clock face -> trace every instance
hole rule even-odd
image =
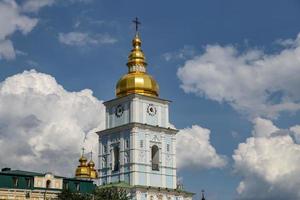
[[[115,114],[117,117],[121,117],[124,111],[124,106],[123,105],[119,105],[116,107]]]
[[[157,111],[156,107],[152,104],[149,104],[147,108],[147,113],[151,116],[152,116],[156,115]]]

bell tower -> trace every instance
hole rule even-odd
[[[169,121],[169,100],[159,98],[159,87],[154,78],[147,73],[147,64],[145,56],[141,48],[142,42],[138,29],[139,22],[136,18],[136,33],[132,41],[132,49],[129,55],[127,64],[128,72],[117,82],[116,89],[116,98],[105,102],[106,112],[106,129],[98,132],[99,138],[99,171],[100,185],[115,184],[122,183],[131,188],[132,199],[152,199],[169,199],[175,199],[175,197],[183,197],[180,199],[191,199],[192,193],[178,193],[176,177],[176,129],[171,128]]]

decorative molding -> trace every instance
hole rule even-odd
[[[161,142],[161,141],[157,135],[158,134],[154,134],[153,139],[152,137],[151,142]]]
[[[178,131],[177,129],[168,128],[156,126],[134,122],[131,123],[130,123],[107,129],[100,131],[96,132],[99,136],[100,137],[104,135],[111,134],[118,134],[122,131],[129,130],[133,130],[133,128],[138,128],[150,130],[156,132],[161,132],[167,134],[175,135]]]
[[[123,97],[118,98],[107,101],[103,103],[106,107],[110,107],[122,103],[120,102],[124,102],[132,100],[135,98],[148,100],[163,104],[168,104],[172,101],[168,100],[159,98],[150,96],[147,96],[139,94],[130,94]]]

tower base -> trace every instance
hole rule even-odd
[[[160,188],[152,187],[138,186],[134,186],[131,191],[132,200],[192,200],[194,193],[189,192],[181,190],[176,189]]]
[[[124,189],[128,192],[128,196],[129,196],[131,200],[191,200],[194,195],[194,193],[185,191],[181,189],[173,189],[156,187],[144,186],[132,186],[126,183],[122,182],[118,183],[99,186],[101,189],[101,187],[106,188],[112,187],[117,188]]]

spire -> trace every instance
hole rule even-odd
[[[155,80],[151,76],[147,74],[146,69],[147,64],[145,56],[141,48],[142,42],[139,33],[139,27],[140,23],[137,18],[133,21],[135,24],[135,35],[132,41],[132,49],[129,55],[127,64],[128,68],[128,73],[123,76],[118,82],[116,86],[116,97],[122,97],[131,94],[138,94],[155,97],[158,97],[159,93],[159,87]]]
[[[87,164],[87,159],[84,155],[84,150],[86,149],[82,148],[82,154],[79,160],[79,164],[76,170],[75,175],[76,178],[89,178],[89,168]]]
[[[90,160],[88,164],[89,170],[89,175],[91,179],[95,179],[98,178],[98,174],[95,168],[95,164],[92,158],[93,153],[91,150],[90,155]]]
[[[141,46],[142,42],[138,33],[138,31],[132,41],[132,47],[133,47],[128,57],[128,61],[127,64],[129,71],[129,73],[134,72],[146,72],[146,68],[145,68],[147,65],[145,56],[141,48]]]
[[[202,199],[200,200],[206,200],[205,197],[205,191],[203,190],[201,191],[202,195]]]

